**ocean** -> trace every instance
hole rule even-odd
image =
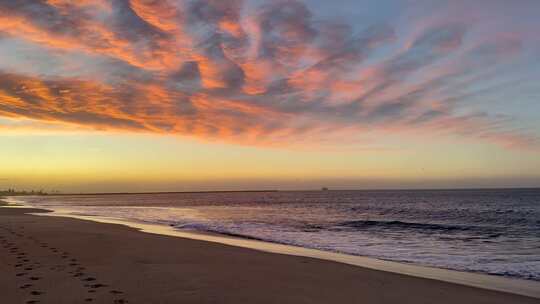
[[[540,189],[498,189],[494,190],[419,190],[247,192],[89,195],[23,197],[24,204],[75,215],[86,215],[117,218],[132,221],[172,226],[180,230],[208,232],[362,256],[413,264],[540,281]]]

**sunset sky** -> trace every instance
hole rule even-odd
[[[351,189],[380,188],[519,187],[540,186],[540,1],[532,0],[439,0],[339,0],[274,1],[208,0],[77,0],[0,0],[0,187],[57,189],[66,192],[166,191],[266,189],[316,189],[324,186]]]

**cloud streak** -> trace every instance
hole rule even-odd
[[[523,59],[528,50],[527,31],[483,33],[483,19],[459,20],[451,16],[408,24],[404,31],[399,25],[386,22],[363,25],[344,21],[338,16],[324,17],[318,13],[316,4],[297,1],[271,1],[261,4],[238,0],[232,1],[208,0],[176,1],[115,0],[85,1],[49,0],[31,1],[0,1],[0,45],[3,49],[0,61],[0,116],[74,125],[80,128],[173,134],[252,145],[289,144],[299,141],[322,142],[329,137],[339,141],[344,133],[352,140],[371,130],[396,133],[405,131],[475,138],[514,148],[533,147],[539,144],[537,135],[517,129],[510,115],[502,115],[488,108],[473,109],[474,100],[490,93],[476,88],[498,77],[490,71],[505,68]],[[493,88],[501,91],[512,89],[510,81]],[[505,13],[493,4],[494,13]]]

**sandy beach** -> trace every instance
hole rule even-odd
[[[14,208],[0,208],[0,303],[7,303],[373,303],[540,303],[538,299],[387,272],[310,258],[283,255],[195,240],[144,233],[123,225],[105,224],[69,218],[34,216],[25,213],[45,211],[36,209]]]

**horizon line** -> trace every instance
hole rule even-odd
[[[466,188],[462,187],[454,188],[390,188],[386,189],[378,188],[356,189],[333,189],[326,187],[322,187],[319,189],[293,189],[289,190],[271,189],[263,190],[265,189],[253,190],[211,190],[203,191],[205,190],[197,191],[166,191],[120,192],[93,192],[61,193],[49,193],[41,194],[46,196],[95,195],[121,195],[154,194],[193,194],[216,193],[252,193],[275,192],[313,192],[346,191],[363,191],[367,192],[382,191],[470,191],[493,190],[540,190],[540,186],[533,187],[476,187]],[[16,196],[26,196],[24,195],[13,195]],[[40,195],[36,193],[35,195]]]

